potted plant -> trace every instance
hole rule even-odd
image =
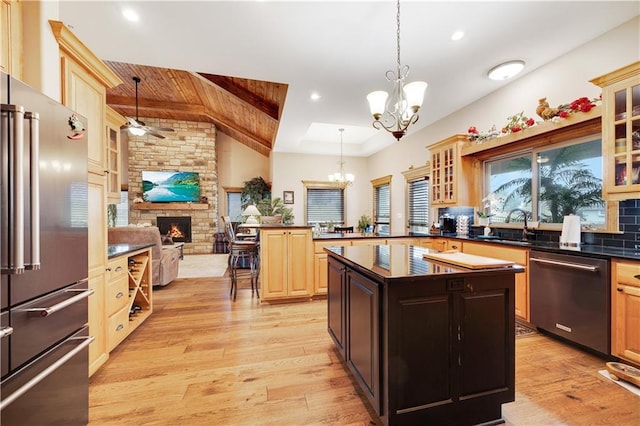
[[[244,186],[242,190],[241,197],[242,209],[246,208],[248,205],[253,204],[257,206],[261,200],[266,198],[270,198],[270,186],[263,178],[258,176],[248,181],[244,181]]]
[[[285,206],[282,199],[278,197],[272,199],[270,198],[264,198],[258,202],[257,207],[262,215],[262,220],[269,217],[281,216],[281,222],[288,224],[292,223],[294,217],[291,208]]]
[[[357,227],[360,232],[362,233],[366,233],[368,228],[372,225],[372,218],[364,214],[359,218]]]

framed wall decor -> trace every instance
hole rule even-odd
[[[294,191],[283,191],[283,203],[286,204],[294,204]]]

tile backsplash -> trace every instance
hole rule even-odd
[[[616,247],[631,249],[640,249],[640,199],[633,199],[621,201],[619,207],[619,219],[621,234],[582,232],[582,243],[590,245]],[[465,215],[469,216],[472,224],[475,222],[473,207],[448,207],[438,209],[438,217],[446,213],[452,216]],[[522,230],[501,228],[492,224],[492,229],[496,232],[503,238],[510,239],[520,239]],[[559,242],[560,236],[560,231],[536,231],[536,235],[533,239],[540,241]],[[470,236],[474,236],[474,232],[483,232],[478,228],[471,228]]]

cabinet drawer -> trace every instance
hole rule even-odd
[[[127,278],[123,276],[114,282],[108,282],[106,289],[106,311],[108,316],[113,314],[128,304],[129,298],[129,290]]]
[[[121,309],[121,310],[109,317],[108,324],[107,338],[108,344],[107,344],[109,352],[118,345],[128,334],[129,318],[129,310],[128,305]]]
[[[110,260],[107,266],[107,271],[106,278],[107,282],[113,282],[117,279],[123,277],[127,277],[127,268],[128,258],[125,256],[123,256],[118,258]]]
[[[627,263],[615,262],[616,268],[617,283],[633,286],[640,287],[640,263]]]

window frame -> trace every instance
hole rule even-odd
[[[372,188],[372,219],[376,232],[381,232],[381,225],[387,225],[389,231],[382,231],[386,234],[390,234],[392,229],[391,219],[392,211],[391,187],[392,175],[387,175],[385,176],[371,180]],[[388,186],[388,202],[389,214],[387,222],[381,221],[378,216],[378,197],[377,195],[380,188],[385,186]]]
[[[533,221],[539,221],[539,206],[540,202],[539,197],[539,166],[536,160],[537,156],[544,152],[598,140],[602,141],[602,133],[589,133],[589,134],[573,137],[567,140],[544,145],[537,145],[522,149],[510,151],[503,154],[486,158],[482,162],[482,168],[483,172],[482,179],[483,199],[489,192],[489,163],[496,161],[525,156],[529,156],[532,164],[531,173],[531,178],[532,182],[531,187],[532,192],[531,197],[531,212]],[[605,219],[603,223],[598,225],[593,228],[594,231],[607,231],[610,225],[611,203],[603,195]],[[562,222],[539,222],[539,229],[546,230],[561,230],[562,226]],[[602,165],[602,186],[604,186],[605,176],[605,171],[604,167],[605,155],[604,151],[601,151]],[[502,227],[518,227],[522,225],[500,222],[495,222]]]
[[[316,223],[308,223],[308,190],[333,190],[337,189],[342,191],[343,204],[342,207],[342,226],[346,222],[347,214],[347,199],[346,192],[348,187],[342,188],[341,189],[338,183],[327,181],[309,181],[303,180],[304,194],[304,220],[307,225],[313,225]]]
[[[410,221],[412,217],[410,213],[410,208],[411,202],[409,194],[410,186],[411,183],[417,181],[425,181],[427,188],[427,207],[426,211],[427,215],[426,233],[428,233],[429,225],[428,223],[431,219],[431,199],[430,176],[431,172],[429,161],[425,165],[409,169],[403,172],[402,173],[405,179],[405,226],[408,233],[412,233]],[[424,233],[417,232],[421,235]]]

